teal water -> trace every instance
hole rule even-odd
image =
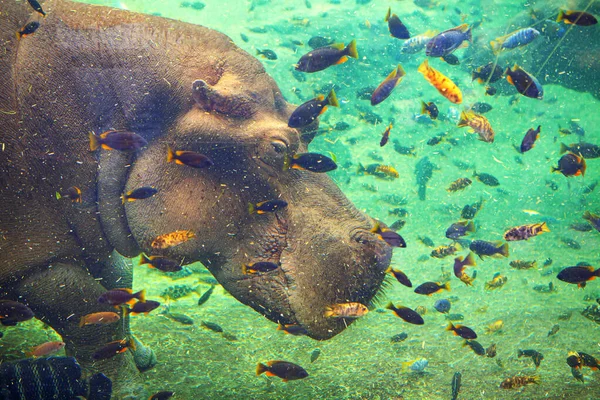
[[[275,325],[234,299],[218,286],[208,303],[198,308],[196,294],[171,303],[171,309],[194,318],[195,326],[182,325],[157,313],[133,318],[131,327],[141,340],[155,350],[160,364],[143,375],[151,391],[173,389],[179,399],[450,399],[452,374],[462,372],[461,399],[591,399],[600,398],[600,372],[584,368],[584,383],[574,380],[565,361],[569,351],[580,350],[599,357],[599,326],[579,313],[600,298],[598,282],[592,280],[584,290],[557,280],[555,275],[563,268],[584,261],[599,267],[600,232],[578,232],[568,228],[573,223],[581,223],[583,211],[600,212],[600,189],[587,193],[587,187],[600,179],[600,160],[589,159],[585,176],[566,178],[549,170],[558,163],[560,143],[586,142],[600,144],[598,85],[584,82],[598,76],[599,27],[574,27],[564,38],[542,35],[527,47],[502,54],[498,60],[501,67],[517,62],[535,75],[545,77],[543,101],[521,97],[505,82],[500,82],[497,96],[485,96],[483,86],[470,80],[472,68],[496,60],[487,46],[493,38],[532,24],[531,9],[552,20],[564,2],[450,1],[428,8],[409,1],[279,1],[273,0],[188,2],[139,0],[87,1],[204,25],[227,34],[236,44],[253,55],[258,48],[274,50],[278,60],[260,59],[289,102],[299,104],[334,87],[341,102],[339,109],[331,107],[321,118],[320,131],[309,150],[335,156],[340,167],[330,175],[358,208],[390,225],[399,218],[389,213],[395,208],[407,209],[406,226],[400,231],[409,247],[395,250],[392,265],[403,270],[414,283],[445,280],[452,274],[453,257],[434,259],[419,237],[429,237],[436,246],[447,245],[446,228],[459,220],[463,206],[484,199],[484,206],[474,219],[477,229],[468,239],[499,240],[511,226],[547,221],[551,231],[525,242],[510,243],[510,258],[477,260],[477,278],[471,288],[450,277],[451,291],[428,297],[417,295],[390,278],[376,308],[333,339],[321,342],[276,332]],[[452,79],[463,90],[463,105],[453,105],[432,88],[416,70],[425,57],[424,52],[410,56],[400,54],[401,41],[391,38],[383,19],[389,5],[415,35],[430,29],[444,30],[460,24],[480,22],[471,47],[457,51],[461,64],[454,67],[437,60],[429,63]],[[360,58],[315,74],[297,76],[292,70],[299,57],[310,50],[307,43],[312,36],[324,36],[346,43],[356,38]],[[495,342],[498,354],[495,358],[479,357],[444,329],[449,321],[432,307],[436,300],[451,297],[453,313],[464,314],[464,323],[477,331],[484,348]],[[201,280],[211,277],[202,266],[194,264],[192,275],[175,281],[154,270],[135,268],[134,289],[147,288],[149,298],[158,298],[164,289],[175,284],[201,285],[201,293],[211,286]],[[456,126],[456,117],[465,106],[484,101],[494,108],[485,114],[497,134],[492,145],[477,140],[477,135]],[[256,363],[279,358],[302,365],[311,375],[308,379],[285,383],[276,378],[255,377]],[[399,62],[408,73],[389,98],[376,107],[357,97],[358,90],[379,84]],[[388,301],[427,309],[424,327],[406,324],[383,308]],[[29,334],[14,345],[14,352],[53,337],[52,331],[38,329],[42,323],[33,322],[14,328]],[[418,199],[415,167],[424,156],[437,166],[427,185],[427,200]],[[358,163],[391,165],[399,172],[396,179],[388,180],[357,173]],[[498,386],[504,379],[517,375],[540,375],[541,384],[505,391]],[[526,131],[539,125],[543,128],[535,148],[523,155],[515,151]],[[446,117],[434,122],[419,117],[421,100],[434,101]],[[545,356],[537,370],[529,358],[517,358],[517,349],[536,349]],[[573,121],[583,127],[586,136],[561,136],[557,130]],[[501,185],[492,188],[472,178],[474,170],[494,175]],[[450,194],[445,188],[463,176],[474,180],[466,190]],[[422,374],[401,368],[403,363],[425,358],[430,362]],[[502,288],[490,291],[483,287],[497,272],[509,278]],[[509,260],[537,260],[537,268],[517,271],[509,266]],[[238,340],[200,327],[200,320],[216,322]],[[415,155],[402,155],[393,150],[395,139],[403,146],[413,146]],[[379,147],[381,135],[390,121],[394,124],[388,145]],[[504,327],[496,333],[484,334],[486,326],[501,319]],[[535,292],[532,287],[552,282],[556,290],[550,293]],[[405,341],[393,344],[389,338],[404,331],[409,335]],[[426,141],[442,133],[445,140],[431,147]],[[589,3],[568,1],[571,9],[584,9]],[[562,239],[576,240],[582,248],[569,248]],[[310,355],[318,347],[322,352],[317,361],[310,363]],[[557,335],[546,336],[554,324],[561,325]],[[344,132],[333,128],[342,121],[350,126]],[[600,6],[596,1],[589,9],[599,16]],[[565,312],[573,313],[568,320],[558,318]],[[547,258],[553,259],[550,266],[542,267]],[[576,91],[587,86],[591,92]]]

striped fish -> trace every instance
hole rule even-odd
[[[471,111],[462,111],[458,125],[458,127],[468,126],[474,131],[478,133],[480,140],[488,143],[492,143],[494,141],[495,133],[492,128],[491,125],[485,116],[475,113]]]
[[[539,36],[540,32],[533,28],[524,28],[513,32],[509,34],[495,39],[490,42],[490,45],[494,54],[498,54],[500,52],[505,49],[512,49],[526,45],[530,43],[538,36]]]
[[[404,42],[402,47],[401,52],[405,54],[414,54],[419,52],[423,50],[431,39],[433,37],[438,33],[437,31],[429,30],[422,34],[414,36]]]

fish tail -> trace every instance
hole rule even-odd
[[[131,314],[131,313],[129,308],[127,307],[122,307],[123,318],[125,318]],[[137,313],[133,313],[132,315],[134,315]]]
[[[480,84],[482,82],[479,82],[480,78],[479,77],[479,72],[477,70],[473,70],[475,71],[472,71],[472,81],[475,81],[477,79]]]
[[[508,257],[509,255],[509,248],[508,243],[504,243],[500,248],[500,254],[504,256],[504,257]]]
[[[289,170],[291,168],[292,164],[292,157],[288,154],[287,153],[284,157],[284,161],[282,170],[285,171]]]
[[[400,78],[406,75],[406,73],[402,66],[399,63],[396,70],[396,75],[399,79]]]
[[[332,106],[335,107],[339,107],[339,103],[335,92],[333,88],[332,88],[328,96],[327,97],[327,104]]]
[[[548,227],[546,222],[543,222],[540,227],[541,228],[541,232],[550,232],[550,229]]]
[[[474,266],[476,265],[476,261],[473,252],[469,252],[468,256],[466,258],[463,262],[464,265]]]
[[[472,28],[473,27],[469,26],[467,31],[465,33],[465,39],[469,41],[472,45],[473,42],[472,37]]]
[[[145,254],[141,254],[140,261],[139,260],[139,265],[150,264],[151,262],[151,261]]]
[[[124,194],[120,196],[122,206],[123,205],[124,205],[126,201],[126,194]]]
[[[59,200],[63,197],[62,196],[59,192],[55,192],[55,196],[57,200]]]
[[[460,118],[457,126],[460,127],[467,126],[468,124],[468,116],[466,112],[464,111],[462,111],[460,115]]]
[[[385,308],[389,310],[395,310],[395,308],[392,302],[390,301],[386,306]],[[598,270],[599,272],[600,270],[600,269]]]
[[[599,268],[597,269],[593,272],[593,275],[596,277],[600,277],[600,268]]]
[[[385,17],[384,20],[384,22],[388,22],[391,15],[391,7],[389,7]]]
[[[592,216],[591,212],[589,211],[585,211],[582,217],[582,218],[586,220],[591,221],[593,217]]]
[[[562,154],[568,151],[569,151],[569,150],[568,146],[563,143],[560,144],[560,149],[559,153]]]
[[[359,55],[358,54],[356,45],[356,41],[354,38],[348,45],[346,48],[346,54],[350,57],[357,59]]]
[[[427,104],[423,101],[421,101],[421,114],[426,114],[427,110]]]
[[[499,40],[498,39],[490,41],[490,45],[492,49],[494,55],[498,55],[500,52],[502,48],[502,42]]]
[[[555,167],[551,167],[550,170],[552,173],[554,172],[558,172],[556,171],[560,172],[560,168]]]
[[[556,20],[556,22],[560,22],[564,20],[564,16],[565,16],[564,10],[560,9],[559,12],[558,16]],[[564,22],[568,23],[567,21]]]
[[[475,232],[475,227],[473,221],[470,221],[466,226],[466,230],[470,232]]]
[[[97,150],[99,148],[100,144],[98,140],[98,137],[93,133],[95,132],[90,132],[89,134],[90,146],[90,150],[93,151]]]
[[[167,163],[172,162],[174,159],[175,161],[175,154],[174,152],[168,144],[167,146]]]
[[[138,299],[141,302],[145,302],[146,300],[146,293],[145,289],[134,294],[133,297]]]
[[[517,353],[518,357],[519,358],[523,356],[524,354],[524,352],[523,351],[519,349]]]
[[[82,316],[80,319],[78,326],[81,328],[82,327],[85,325],[86,320],[85,316]]]
[[[428,60],[426,58],[420,65],[418,68],[418,72],[419,72],[425,75],[428,72],[429,68]]]
[[[248,266],[246,264],[242,264],[242,274],[245,275],[248,273]]]
[[[263,53],[258,49],[256,49],[256,55],[260,55]]]
[[[249,214],[253,214],[256,211],[255,206],[255,205],[249,202],[248,205],[248,210]]]
[[[540,384],[541,379],[540,378],[538,375],[536,375],[532,377],[532,382],[536,384]]]
[[[448,331],[454,331],[455,329],[455,327],[452,322],[449,322],[449,324],[446,329]]]
[[[585,159],[582,156],[581,158],[581,167],[580,169],[582,177],[586,175],[585,174],[586,168],[587,168]]]
[[[444,289],[448,291],[452,290],[450,288],[450,284],[451,283],[447,282],[441,287]]]
[[[324,316],[327,318],[330,317],[334,315],[333,309],[329,306],[325,308]]]

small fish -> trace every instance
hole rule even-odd
[[[495,133],[488,119],[484,116],[471,111],[463,111],[460,116],[457,126],[460,127],[468,126],[474,131],[478,133],[480,140],[489,143],[494,143]]]
[[[53,341],[47,342],[42,344],[35,347],[30,351],[25,353],[27,357],[44,357],[56,353],[65,347],[65,343],[61,341]]]
[[[477,215],[478,211],[482,208],[484,200],[482,198],[480,201],[471,205],[468,204],[464,206],[461,212],[461,218],[466,219],[472,219]]]
[[[426,48],[427,43],[438,33],[432,30],[430,30],[422,34],[414,36],[405,41],[402,46],[401,52],[405,54],[415,54],[421,51]]]
[[[399,174],[395,168],[391,166],[387,165],[377,164],[370,164],[365,167],[360,163],[356,173],[361,173],[375,176],[382,179],[397,179],[399,176]]]
[[[292,156],[288,155],[285,156],[283,170],[287,172],[290,168],[308,171],[318,173],[328,172],[336,169],[337,167],[336,163],[328,157],[317,153],[297,153]]]
[[[213,331],[218,333],[222,333],[223,332],[223,328],[219,325],[215,323],[207,321],[201,321],[201,326],[205,328]]]
[[[461,373],[459,372],[455,372],[452,379],[452,386],[451,384],[452,390],[452,396],[451,400],[457,400],[460,392],[461,386]]]
[[[117,340],[109,343],[104,346],[96,351],[92,356],[95,361],[109,359],[119,354],[123,353],[129,349],[135,350],[136,348],[133,338],[128,339],[130,340],[125,339],[121,340]]]
[[[459,249],[460,248],[455,245],[451,245],[447,246],[440,246],[433,250],[430,255],[434,258],[443,258],[447,256],[455,254]]]
[[[256,369],[256,376],[260,375],[265,372],[267,376],[275,376],[281,378],[285,382],[292,380],[296,380],[305,378],[309,376],[306,370],[305,370],[300,366],[289,362],[283,361],[270,361],[265,364],[259,362]]]
[[[473,221],[460,221],[462,222],[453,223],[446,231],[445,236],[449,239],[456,240],[464,236],[468,235],[469,232],[475,232],[475,227]]]
[[[492,96],[493,96],[497,93],[497,89],[494,87],[490,86],[486,86],[485,89],[485,95]]]
[[[517,353],[518,358],[520,358],[524,356],[527,357],[531,357],[537,369],[541,364],[541,362],[544,358],[544,356],[539,352],[535,350],[521,350],[519,349]]]
[[[460,61],[458,57],[456,55],[452,54],[447,54],[449,55],[442,56],[441,59],[450,65],[460,65]]]
[[[242,264],[242,273],[245,275],[253,275],[270,272],[276,270],[280,266],[272,262],[262,261],[249,264]]]
[[[309,125],[327,110],[328,106],[339,107],[339,103],[336,95],[334,89],[331,90],[327,97],[320,95],[298,106],[292,113],[288,121],[288,126],[292,128],[300,128]]]
[[[503,329],[504,324],[502,320],[498,320],[488,325],[485,329],[485,333],[488,334],[492,334],[498,332]]]
[[[140,259],[139,266],[148,264],[149,268],[155,268],[161,271],[166,272],[174,272],[181,271],[182,267],[177,261],[161,256],[153,256],[147,257],[146,255],[142,254]]]
[[[474,177],[480,182],[488,186],[494,187],[499,185],[500,184],[497,178],[496,178],[492,175],[491,174],[483,173],[478,174],[475,169],[473,176]]]
[[[254,204],[250,203],[248,204],[248,208],[249,214],[253,214],[255,212],[258,214],[262,214],[276,212],[286,207],[289,204],[285,201],[280,199],[275,199],[273,200],[265,201]]]
[[[343,43],[334,44],[318,48],[302,56],[295,67],[296,70],[304,72],[311,73],[323,70],[333,65],[341,64],[347,61],[349,56],[356,59],[358,58],[358,53],[356,47],[356,40],[352,40],[345,48]]]
[[[59,200],[63,198],[67,198],[69,199],[74,203],[81,203],[82,201],[82,194],[81,189],[75,186],[72,186],[68,188],[62,193],[56,192],[56,199]]]
[[[530,261],[514,260],[509,263],[511,267],[516,269],[521,270],[536,268],[538,262],[534,261]]]
[[[385,309],[392,310],[395,315],[400,318],[409,323],[417,325],[424,325],[424,320],[418,313],[411,309],[407,307],[401,306],[396,306],[391,302],[389,302]]]
[[[437,118],[439,114],[439,111],[437,107],[434,102],[430,102],[426,103],[423,101],[421,101],[421,114],[426,115],[424,114],[428,114],[432,120],[438,119]]]
[[[330,38],[327,38],[319,36],[314,36],[309,39],[308,44],[312,49],[315,49],[328,46],[334,43],[334,40]]]
[[[471,286],[474,279],[474,277],[470,277],[464,272],[467,265],[468,266],[475,266],[476,264],[473,252],[469,252],[468,256],[463,260],[462,256],[455,258],[453,270],[456,277],[460,279],[464,283],[468,286]]]
[[[445,318],[450,321],[460,321],[464,320],[464,316],[463,314],[455,313],[451,313],[453,314],[449,314],[445,315]]]
[[[594,144],[583,142],[573,143],[568,146],[561,142],[560,149],[560,154],[567,152],[569,152],[580,155],[586,159],[594,159],[600,157],[600,146]]]
[[[509,34],[495,39],[490,42],[490,45],[494,54],[497,55],[503,50],[508,49],[512,49],[524,46],[532,42],[536,37],[540,35],[540,32],[533,28],[529,27],[527,28],[520,29]]]
[[[395,140],[393,141],[394,145],[394,151],[402,155],[415,156],[416,156],[415,150],[415,146],[402,146],[399,141]]]
[[[400,39],[410,39],[410,34],[407,28],[401,21],[397,15],[391,13],[391,7],[390,7],[385,17],[384,21],[388,23],[389,33],[394,37]]]
[[[379,239],[385,241],[389,246],[394,247],[398,247],[405,248],[406,244],[405,240],[397,233],[393,231],[388,228],[382,228],[380,224],[376,222],[376,224],[371,230],[371,232],[377,235]]]
[[[469,110],[479,114],[483,114],[488,112],[492,110],[493,108],[490,104],[483,102],[477,102],[475,103],[469,107]]]
[[[438,312],[443,313],[447,313],[449,312],[451,308],[451,304],[449,300],[445,299],[439,299],[441,300],[437,300],[434,304],[434,307]]]
[[[317,361],[321,353],[321,351],[318,347],[311,352],[310,360],[311,362],[312,363],[316,361]]]
[[[596,270],[591,266],[587,265],[579,265],[565,268],[559,272],[556,279],[569,283],[573,284],[577,284],[578,287],[583,288],[586,286],[587,282],[596,278],[600,276],[600,268]]]
[[[133,315],[137,315],[141,314],[148,315],[152,311],[158,308],[162,303],[152,300],[147,300],[144,302],[138,302],[129,308],[124,308],[124,316]]]
[[[93,313],[85,315],[80,318],[79,327],[82,327],[88,325],[98,325],[111,324],[116,322],[120,320],[120,316],[113,312],[96,312],[98,313]]]
[[[256,53],[259,57],[260,56],[269,60],[277,60],[278,58],[277,54],[272,50],[268,49],[260,50],[258,48]]]
[[[405,226],[406,222],[405,220],[398,220],[396,221],[390,225],[390,229],[391,229],[394,231],[398,231],[402,229]]]
[[[180,313],[175,313],[171,312],[169,307],[167,306],[164,310],[159,313],[163,315],[172,320],[180,323],[184,325],[194,325],[194,320],[190,317],[184,314]]]
[[[589,26],[597,24],[597,19],[591,14],[586,12],[578,11],[564,10],[560,9],[556,22],[563,22],[566,24],[572,24],[580,26]]]
[[[398,282],[407,287],[412,287],[412,283],[406,274],[400,270],[396,269],[395,269],[390,266],[386,271],[386,273],[390,273],[391,274],[396,278]]]
[[[466,24],[464,24],[445,31],[438,34],[429,41],[426,46],[426,55],[430,57],[443,57],[449,55],[457,49],[463,46],[464,41],[472,42],[471,28]]]
[[[414,291],[415,293],[430,296],[435,293],[437,293],[444,289],[450,292],[450,286],[449,281],[443,284],[436,282],[425,282],[417,287]]]
[[[529,384],[539,384],[540,380],[539,376],[517,376],[510,378],[505,379],[500,385],[500,388],[505,389],[510,389],[517,388],[525,386]]]
[[[418,236],[419,241],[428,247],[435,247],[435,245],[431,238],[428,237]]]
[[[170,286],[165,289],[161,292],[160,296],[166,300],[177,300],[185,297],[194,293],[199,294],[200,285],[193,287],[189,285],[183,285],[176,285]]]
[[[554,324],[551,329],[548,333],[547,336],[549,337],[554,335],[559,331],[560,327],[558,324]]]
[[[503,74],[503,69],[493,62],[490,62],[487,64],[479,67],[472,72],[472,81],[476,80],[480,83],[493,83],[497,81],[502,78]],[[495,88],[489,87],[490,88],[495,90]],[[493,95],[493,93],[489,95]],[[487,95],[487,89],[486,92]]]
[[[382,137],[380,143],[380,147],[381,147],[385,146],[388,142],[390,133],[393,126],[391,122],[390,124],[386,129],[382,135]]]
[[[138,200],[150,198],[159,191],[152,187],[142,187],[137,189],[130,191],[126,193],[121,196],[122,204],[126,202],[132,202]]]
[[[110,130],[103,133],[98,136],[93,132],[89,132],[90,148],[91,151],[95,151],[100,148],[107,150],[116,150],[124,152],[131,152],[136,151],[147,145],[147,141],[141,136],[136,133],[122,130]]]
[[[27,0],[31,7],[42,16],[46,17],[46,13],[43,11],[42,7],[38,1],[36,0]]]
[[[136,301],[145,302],[146,298],[145,299],[146,294],[145,289],[135,293],[130,289],[128,288],[119,288],[110,290],[101,295],[98,299],[98,303],[102,304],[106,304],[119,308],[120,305],[124,304],[128,304],[133,305]]]
[[[428,360],[421,358],[423,359],[419,359],[408,362],[403,362],[402,365],[402,371],[405,372],[410,369],[411,371],[419,373],[422,373],[428,365]]]
[[[406,73],[400,64],[395,68],[374,91],[371,97],[371,105],[374,106],[382,102],[389,97],[392,92],[395,88],[402,80]]]
[[[16,38],[19,40],[24,37],[31,35],[36,32],[39,27],[40,27],[40,23],[37,21],[32,21],[27,24],[20,29],[20,30],[16,32]]]
[[[474,340],[465,340],[463,346],[467,346],[471,348],[475,353],[476,354],[480,356],[486,356],[486,349],[478,342]]]
[[[581,175],[582,177],[585,175],[586,167],[586,162],[584,158],[578,155],[571,153],[567,153],[559,159],[557,167],[551,167],[551,172],[558,172],[562,173],[566,177],[577,176]]]
[[[530,128],[526,133],[521,143],[520,148],[520,153],[524,153],[530,150],[534,147],[536,140],[539,139],[539,138],[541,126],[540,124],[536,129]]]
[[[286,334],[290,334],[294,336],[302,336],[307,334],[307,332],[305,328],[299,325],[293,324],[287,324],[285,325],[279,324],[277,328],[277,330],[281,330],[285,332]]]
[[[507,81],[516,88],[519,93],[527,97],[541,99],[543,98],[543,87],[535,77],[515,64],[512,70],[508,67],[505,72]]]
[[[456,84],[440,72],[429,66],[427,58],[419,67],[418,70],[432,86],[436,88],[440,94],[441,94],[453,103],[458,104],[462,103],[462,93]]]
[[[199,299],[197,304],[200,306],[207,302],[211,296],[216,286],[217,285],[212,285],[208,290],[201,295]]]
[[[451,183],[449,187],[447,189],[448,192],[455,192],[461,190],[463,190],[470,185],[471,185],[472,181],[470,179],[466,178],[460,178],[455,181]]]
[[[408,338],[408,334],[407,334],[404,332],[400,333],[391,337],[391,342],[394,343],[398,343],[402,342]]]
[[[491,242],[480,240],[476,240],[470,243],[469,248],[483,260],[483,256],[500,256],[509,257],[509,252],[508,243],[498,242]]]
[[[547,225],[545,221],[541,223],[531,224],[527,225],[523,225],[511,228],[505,232],[503,237],[507,241],[514,241],[527,240],[530,238],[546,232],[551,232]]]
[[[152,395],[149,399],[150,400],[167,400],[174,396],[175,394],[175,392],[171,391],[161,391]]]
[[[581,247],[580,243],[573,239],[572,239],[565,237],[561,237],[560,240],[563,243],[567,246],[571,248],[576,250],[580,250],[582,248]]]
[[[196,237],[195,233],[189,230],[179,230],[166,234],[160,235],[152,241],[151,246],[154,249],[165,249],[177,246],[190,240]]]
[[[504,285],[507,281],[507,277],[500,274],[501,273],[496,273],[491,280],[485,283],[485,289],[487,290],[491,290],[498,289],[504,286]]]
[[[595,214],[590,212],[591,211],[585,211],[582,217],[584,219],[588,221],[596,230],[600,232],[600,215]]]
[[[577,380],[581,382],[584,382],[584,377],[580,369],[575,368],[571,368],[571,370],[573,377]]]
[[[464,339],[475,339],[477,338],[477,334],[470,328],[466,326],[457,324],[458,325],[453,325],[451,321],[446,329],[448,331],[452,331],[454,335],[462,337]]]
[[[200,169],[209,167],[214,165],[214,163],[208,156],[192,151],[175,151],[169,146],[167,146],[167,163],[174,162],[179,165],[185,165],[194,168]]]
[[[327,318],[358,318],[363,316],[368,313],[368,308],[364,305],[360,303],[356,302],[351,302],[347,303],[334,304],[326,307],[324,315]]]
[[[0,324],[3,326],[16,326],[18,322],[23,322],[32,319],[34,315],[33,311],[27,306],[21,303],[15,301],[7,300],[0,300]]]

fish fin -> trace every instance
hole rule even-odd
[[[346,56],[342,56],[335,64],[335,65],[339,65],[345,63],[348,59],[348,57]]]
[[[334,315],[333,309],[331,307],[327,306],[325,309],[324,315],[326,318],[330,317]]]
[[[511,76],[507,73],[506,78],[509,83],[514,86],[514,82]],[[507,68],[507,72],[508,71],[511,69]]]
[[[100,145],[98,139],[98,137],[93,133],[95,132],[90,132],[89,134],[90,146],[90,150],[92,151],[96,151]]]
[[[255,208],[254,204],[253,204],[249,202],[248,205],[248,210],[249,214],[253,214],[255,212]]]
[[[348,45],[346,48],[348,56],[353,58],[358,59],[359,56],[357,50],[356,44],[356,40],[354,38]]]
[[[582,177],[583,176],[585,176],[586,168],[586,162],[584,158],[582,157],[581,156],[581,161],[582,165],[580,169]]]
[[[577,287],[582,289],[585,288],[586,284],[586,282],[585,282],[578,283]]]
[[[476,265],[476,261],[473,252],[469,252],[468,256],[466,258],[463,262],[464,265],[474,266]]]
[[[282,378],[282,382],[288,382],[288,379],[284,378],[283,380]],[[276,376],[274,373],[273,376]]]
[[[469,221],[469,222],[466,226],[466,230],[470,232],[475,232],[475,227],[473,221]]]
[[[111,147],[105,144],[101,144],[101,148],[105,150],[114,150]]]
[[[326,113],[326,111],[328,107],[326,106],[324,106],[320,112],[319,115],[323,114],[325,111]]]
[[[504,257],[508,257],[509,255],[509,248],[508,243],[504,243],[501,247],[500,250],[500,255],[501,253]]]
[[[78,326],[80,327],[80,328],[84,326],[86,321],[85,316],[82,316],[80,319]]]
[[[458,127],[463,127],[468,125],[468,123],[469,115],[464,111],[462,111],[460,115],[460,118],[458,122]]]
[[[339,50],[343,50],[345,46],[343,43],[334,43],[336,44],[332,44],[328,47],[332,47],[335,48]]]
[[[562,154],[570,150],[568,146],[563,143],[561,143],[560,146],[559,154]]]
[[[339,103],[335,92],[332,88],[328,96],[327,97],[327,104],[334,107],[339,107]]]
[[[174,159],[175,161],[175,154],[169,145],[167,145],[167,163],[172,162]]]
[[[423,101],[421,101],[421,114],[426,114],[427,112],[427,104]]]
[[[145,302],[146,300],[146,290],[144,289],[134,294],[134,297],[138,299],[141,302]]]
[[[385,17],[384,20],[384,22],[388,22],[391,15],[391,7],[389,7]]]
[[[559,12],[558,16],[556,20],[556,22],[560,22],[564,20],[565,12],[564,10],[560,9]],[[567,19],[566,21],[565,19],[565,23],[568,23]]]

